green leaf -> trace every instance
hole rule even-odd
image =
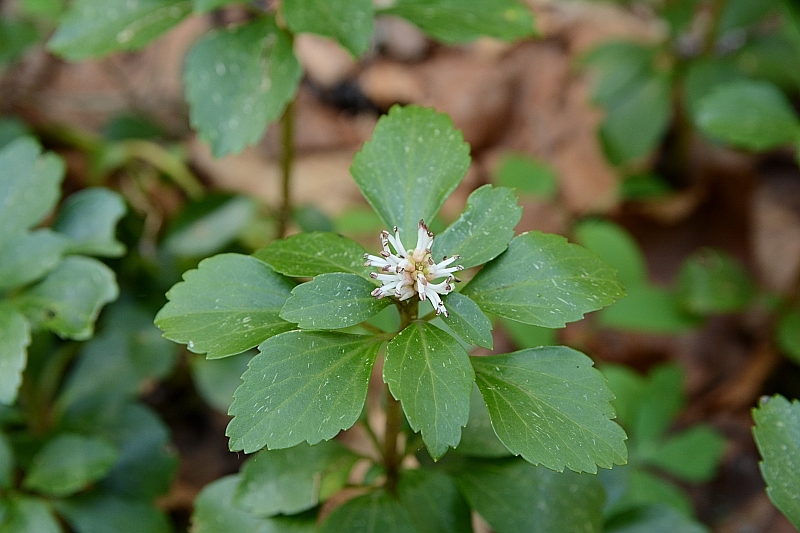
[[[620,364],[606,364],[602,365],[600,369],[607,381],[608,385],[615,397],[611,403],[617,415],[617,422],[625,428],[631,428],[636,422],[641,398],[646,386],[646,379],[628,366]]]
[[[633,237],[622,227],[610,221],[599,219],[593,219],[580,222],[575,229],[576,240],[582,245],[615,268],[616,268],[619,280],[628,288],[632,285],[640,285],[646,283],[647,270],[643,253]]]
[[[525,194],[547,199],[551,199],[557,195],[559,178],[556,172],[545,163],[524,154],[511,154],[503,157],[501,164],[495,172],[495,185],[514,189],[519,194]]]
[[[652,173],[646,173],[626,177],[619,185],[619,191],[620,195],[623,199],[636,200],[647,200],[665,196],[672,192],[672,188],[664,179],[657,175]]]
[[[0,23],[0,68],[4,68],[18,60],[33,46],[40,40],[40,35],[36,25],[27,21],[2,19]]]
[[[673,484],[644,470],[631,467],[624,467],[630,469],[627,490],[624,495],[605,511],[606,516],[614,516],[624,512],[650,505],[666,505],[687,517],[693,516],[693,503],[686,493]]]
[[[613,396],[600,372],[593,368],[591,359],[579,352],[562,346],[524,350],[504,355],[471,358],[476,372],[476,381],[486,402],[494,429],[501,441],[513,452],[535,465],[540,464],[554,470],[563,471],[565,467],[578,472],[597,473],[597,465],[606,468],[626,463],[625,432],[611,420],[615,415],[610,403]]]
[[[2,116],[0,119],[0,150],[12,141],[20,137],[27,135],[31,135],[30,129],[23,121],[16,117],[12,116]]]
[[[242,383],[241,376],[246,370],[253,353],[246,352],[221,359],[208,359],[201,357],[192,358],[190,362],[193,381],[195,387],[202,398],[214,409],[222,413],[227,413],[232,402],[234,392]]]
[[[0,369],[0,404],[10,405],[16,401],[18,389],[22,381],[22,373],[27,363],[27,347],[31,341],[30,326],[25,317],[4,302],[0,302]]]
[[[0,226],[4,229],[0,240],[4,240],[40,223],[54,207],[60,195],[60,185],[65,169],[63,161],[53,153],[41,154],[41,149],[38,143],[30,137],[20,137],[7,144],[0,152],[0,166],[3,170],[4,176],[0,183]]]
[[[294,208],[291,213],[291,221],[303,232],[331,232],[335,230],[333,220],[324,212],[313,205],[308,204],[300,206]]]
[[[685,331],[699,325],[700,319],[689,314],[681,308],[677,297],[668,290],[660,287],[647,285],[626,286],[627,296],[609,307],[602,310],[599,316],[599,323],[603,326],[622,330],[661,333],[677,333]]]
[[[708,426],[702,425],[696,425],[671,437],[662,444],[656,447],[653,453],[643,458],[650,464],[666,471],[678,478],[692,483],[709,482],[715,475],[726,444],[725,438],[718,432]]]
[[[323,273],[347,272],[359,275],[366,278],[373,269],[364,267],[364,249],[356,242],[339,234],[326,232],[299,233],[284,239],[274,241],[266,247],[254,253],[253,256],[270,264],[277,272],[294,277],[313,277]]]
[[[300,516],[265,518],[259,518],[235,505],[233,501],[234,495],[241,482],[242,475],[229,475],[212,482],[203,489],[195,500],[191,531],[197,533],[313,533],[315,529],[315,516]]]
[[[542,346],[555,345],[559,344],[556,330],[542,327],[525,324],[503,318],[499,318],[502,327],[509,336],[518,349],[530,348],[537,348]]]
[[[409,423],[414,431],[421,431],[423,440],[432,458],[436,460],[442,457],[449,447],[457,446],[461,437],[461,429],[469,419],[470,395],[475,376],[466,351],[452,336],[427,322],[414,321],[391,341],[386,350],[383,372],[383,379],[388,385],[392,395],[400,401]]]
[[[669,124],[671,116],[671,78],[667,75],[654,73],[637,81],[620,93],[606,109],[606,116],[599,131],[602,143],[611,162],[619,165],[646,155],[652,151],[661,141]]]
[[[385,12],[405,18],[436,39],[448,44],[471,41],[483,36],[495,37],[507,41],[511,41],[533,36],[535,32],[533,15],[528,8],[513,0],[497,0],[490,2],[479,0],[397,0]]]
[[[34,490],[51,496],[62,497],[75,493],[107,474],[118,458],[118,453],[114,446],[102,439],[74,434],[60,434],[47,442],[41,450],[36,454],[24,480],[24,487],[30,490]]]
[[[244,383],[237,389],[229,413],[234,416],[225,432],[230,438],[230,450],[250,453],[266,446],[271,449],[291,447],[304,441],[312,444],[333,438],[340,430],[349,428],[357,421],[365,402],[369,378],[380,343],[372,337],[330,332],[307,332],[291,331],[269,339],[259,346],[260,353],[252,359],[247,372],[242,376]]]
[[[620,96],[652,73],[652,67],[657,50],[654,46],[641,44],[628,40],[609,41],[591,49],[582,60],[583,65],[590,70],[593,80],[592,99],[597,103],[604,106],[609,106],[621,100]]]
[[[477,385],[473,385],[470,404],[470,415],[466,426],[462,431],[461,441],[455,451],[466,456],[493,458],[510,456],[512,454],[498,438],[493,430],[488,409]]]
[[[260,17],[244,25],[207,34],[192,47],[187,56],[184,77],[186,89],[186,98],[189,103],[191,123],[202,139],[210,143],[215,157],[238,152],[259,140],[263,135],[268,124],[279,118],[296,92],[301,75],[301,69],[293,53],[289,36],[277,27],[273,19],[268,17]]]
[[[10,443],[5,435],[0,431],[0,489],[7,489],[12,486],[15,462],[13,451]],[[4,523],[0,512],[0,524]]]
[[[759,2],[752,2],[748,0],[729,0],[725,5],[720,17],[719,24],[717,31],[719,37],[730,31],[751,26],[761,21],[769,11],[774,10],[778,5],[779,0],[763,0]]]
[[[155,323],[164,333],[165,337],[176,342],[185,343],[190,351],[197,353],[206,353],[208,358],[218,358],[236,354],[252,348],[270,337],[289,330],[295,327],[279,317],[280,309],[290,295],[292,285],[290,281],[273,271],[270,266],[255,258],[238,254],[222,254],[201,261],[196,270],[187,271],[183,276],[184,281],[173,286],[167,294],[169,301],[156,315]]]
[[[111,531],[115,533],[170,533],[172,530],[166,516],[151,504],[137,500],[128,500],[109,494],[101,494],[95,493],[75,497],[55,502],[55,507],[75,531],[82,533],[107,533]]]
[[[370,294],[375,287],[372,282],[354,274],[344,273],[320,274],[311,281],[299,285],[292,290],[292,296],[287,300],[280,313],[282,319],[298,324],[301,329],[338,329],[356,325],[373,316],[392,303],[388,298],[378,299]]]
[[[688,114],[694,123],[697,123],[697,118],[703,100],[718,88],[734,82],[739,82],[746,79],[737,67],[735,63],[728,58],[714,57],[710,58],[697,58],[688,64],[683,91]]]
[[[18,496],[14,495],[4,499],[8,504],[5,521],[0,522],[0,532],[5,533],[64,533],[46,500],[25,496]]]
[[[102,263],[94,259],[80,256],[71,256],[62,260],[57,267],[43,280],[25,291],[12,302],[25,313],[33,324],[34,329],[41,327],[51,330],[63,338],[84,340],[92,336],[94,329],[94,322],[103,306],[118,297],[118,289],[113,271]]]
[[[344,47],[348,49],[355,58],[367,50],[373,30],[373,9],[371,0],[285,0],[281,7],[287,24],[293,33],[314,33],[335,39]]]
[[[754,284],[744,267],[730,256],[720,251],[711,249],[703,249],[690,255],[682,264],[678,277],[678,292],[682,305],[689,311],[696,314],[728,313],[743,310],[749,303],[755,292]]]
[[[431,222],[445,200],[462,180],[470,164],[469,145],[464,142],[462,133],[454,127],[450,117],[431,108],[394,106],[388,113],[379,119],[371,138],[354,157],[351,172],[363,195],[389,228],[397,225],[408,249],[414,246],[420,220]]]
[[[486,312],[528,324],[554,328],[562,327],[568,322],[580,320],[585,313],[599,309],[624,295],[624,289],[616,278],[613,268],[580,246],[569,243],[561,236],[536,232],[520,234],[509,243],[508,250],[483,268],[461,292],[472,299]]]
[[[262,450],[246,462],[241,471],[242,480],[235,494],[234,503],[243,509],[257,516],[272,516],[278,514],[292,514],[311,509],[337,492],[344,486],[350,470],[358,457],[335,441],[325,441],[312,446],[304,443],[291,448],[280,450]]]
[[[163,242],[163,247],[177,257],[206,257],[219,252],[237,238],[253,220],[257,213],[257,204],[253,199],[242,196],[220,195],[209,195],[198,201],[190,203],[176,219]]]
[[[47,45],[49,49],[72,61],[93,57],[100,57],[116,51],[140,49],[177,24],[191,12],[191,0],[139,0],[135,2],[124,0],[77,0],[69,4],[67,10],[61,18],[59,26]]]
[[[470,510],[468,505],[452,479],[442,473],[428,469],[417,469],[415,470],[404,470],[401,474],[397,489],[399,500],[408,513],[417,533],[472,533]]]
[[[493,346],[492,326],[491,322],[476,304],[468,297],[456,292],[452,292],[442,298],[448,312],[448,317],[443,319],[448,327],[466,342],[470,344],[474,344],[491,350]]]
[[[657,366],[650,372],[638,402],[638,410],[635,421],[630,428],[632,438],[637,444],[658,439],[665,433],[684,407],[686,402],[685,396],[683,391],[684,375],[681,367],[676,364],[662,364]]]
[[[800,135],[800,124],[790,103],[781,91],[770,83],[762,81],[741,81],[721,86],[701,101],[698,107],[696,122],[702,131],[711,137],[738,147],[759,151],[771,149],[796,141]]]
[[[708,533],[708,529],[704,525],[689,518],[683,514],[669,507],[662,505],[654,505],[632,510],[622,515],[616,517],[608,523],[604,531],[608,533]]]
[[[31,232],[22,232],[0,243],[0,290],[23,286],[40,279],[56,267],[67,247],[67,242],[65,238],[47,229],[41,229]]]
[[[800,485],[800,403],[796,400],[790,402],[779,394],[769,398],[762,398],[759,407],[753,410],[754,425],[753,433],[762,458],[760,468],[767,486],[767,493],[770,499],[795,527],[800,528],[800,501],[797,496]]]
[[[348,532],[371,533],[417,533],[407,512],[394,498],[383,490],[376,491],[349,500],[332,511],[321,525],[318,533],[335,533]]]
[[[604,497],[603,490],[596,476],[581,475],[570,472],[556,473],[541,467],[533,466],[518,459],[490,460],[470,460],[453,473],[460,488],[472,507],[499,533],[542,532],[575,532],[598,533],[602,532],[601,510]]]
[[[785,314],[780,320],[778,325],[777,338],[778,343],[783,351],[795,362],[800,363],[800,310],[794,310]]]
[[[223,7],[230,4],[236,3],[240,0],[193,0],[194,11],[197,13],[201,13],[211,11],[218,8]]]
[[[68,247],[68,252],[109,257],[117,257],[125,254],[125,245],[115,239],[115,227],[126,211],[125,203],[121,196],[114,192],[103,188],[88,188],[72,194],[65,200],[53,225],[55,231],[70,238],[72,242]]]
[[[514,235],[514,228],[521,218],[522,208],[517,205],[517,199],[512,189],[504,188],[493,188],[489,185],[484,185],[476,190],[469,196],[465,210],[462,215],[441,234],[435,238],[432,247],[432,254],[435,259],[444,256],[460,255],[457,263],[465,268],[476,266],[495,258],[503,252]]]

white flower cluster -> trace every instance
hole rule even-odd
[[[451,274],[464,268],[460,265],[450,266],[460,256],[444,257],[440,263],[435,263],[430,252],[434,237],[421,219],[418,228],[418,237],[416,247],[407,251],[401,242],[397,226],[392,237],[386,230],[381,232],[381,240],[383,248],[379,256],[365,254],[365,266],[379,267],[382,273],[370,273],[371,278],[381,281],[382,285],[370,293],[378,299],[391,295],[402,301],[406,300],[417,294],[421,300],[430,299],[437,315],[442,314],[447,317],[448,313],[440,297],[453,291],[453,281],[460,281]],[[432,283],[439,278],[446,278],[438,283]]]

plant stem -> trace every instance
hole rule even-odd
[[[293,164],[294,154],[294,111],[295,103],[294,99],[290,101],[285,110],[282,119],[282,145],[281,164],[282,186],[282,199],[278,214],[278,238],[282,238],[286,236],[291,217],[292,208],[291,193],[291,172]]]

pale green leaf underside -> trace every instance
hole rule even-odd
[[[72,242],[67,246],[70,253],[115,257],[123,255],[125,251],[125,245],[115,239],[115,230],[117,222],[124,216],[126,209],[125,203],[121,196],[110,190],[98,187],[84,189],[68,197],[63,204],[53,225],[55,231],[70,238]]]
[[[390,298],[377,299],[370,293],[376,287],[373,283],[355,274],[343,273],[321,274],[309,282],[299,285],[293,289],[292,295],[286,302],[279,315],[284,319],[297,324],[301,329],[338,329],[356,325],[373,316],[392,303]]]
[[[284,0],[281,7],[283,14],[290,29],[295,33],[301,33],[305,32],[318,34],[336,39],[341,45],[349,50],[354,57],[358,56],[368,48],[373,30],[373,11],[372,0]]]
[[[289,37],[277,27],[273,19],[265,16],[241,26],[210,33],[201,38],[188,53],[184,75],[186,98],[190,106],[190,120],[202,139],[210,143],[214,155],[218,157],[231,153],[235,153],[256,142],[262,137],[268,124],[281,116],[285,107],[295,94],[301,75],[301,70],[292,49]]]
[[[70,256],[63,259],[47,277],[15,298],[13,302],[32,322],[34,329],[46,328],[65,338],[84,340],[92,336],[94,331],[94,323],[104,305],[116,299],[119,293],[114,272],[101,262],[91,258],[80,256]]]
[[[409,423],[414,431],[421,431],[423,440],[431,456],[437,461],[451,447],[457,446],[461,437],[461,429],[469,419],[470,396],[475,376],[466,351],[452,336],[427,322],[415,321],[392,340],[386,349],[383,376],[393,396],[400,401]]]
[[[483,268],[461,292],[472,299],[486,312],[524,323],[552,328],[562,327],[568,322],[580,320],[585,313],[599,309],[624,295],[624,290],[617,279],[613,268],[582,247],[569,243],[561,236],[536,232],[529,232],[517,236],[509,243],[508,250]]]
[[[29,137],[21,137],[11,142],[0,150],[0,169],[3,169],[3,178],[0,182],[0,228],[2,228],[1,241],[38,224],[54,207],[60,195],[60,184],[64,174],[64,165],[62,160],[52,153],[41,155],[41,148],[37,142]]]
[[[337,533],[348,532],[371,533],[417,533],[407,512],[394,497],[380,489],[371,493],[351,499],[335,509],[328,516],[319,529],[319,533]]]
[[[495,0],[491,2],[484,0],[396,0],[386,12],[406,18],[433,37],[445,43],[456,43],[470,41],[482,36],[488,36],[510,41],[532,36],[535,32],[533,15],[530,10],[515,0]]]
[[[766,150],[793,142],[800,136],[800,124],[789,101],[777,87],[768,82],[747,80],[728,84],[719,87],[699,103],[696,121],[702,131],[711,137],[744,148],[755,150]]]
[[[201,261],[196,270],[187,271],[184,275],[184,281],[173,286],[167,294],[169,301],[157,314],[154,322],[163,332],[166,338],[184,344],[195,353],[206,353],[208,358],[217,358],[237,354],[256,346],[271,336],[293,329],[293,325],[279,318],[280,309],[291,294],[292,282],[273,271],[269,265],[253,257],[236,254],[221,254]]]
[[[107,474],[119,456],[118,452],[111,444],[102,439],[74,434],[61,434],[48,442],[35,456],[24,480],[24,486],[29,489],[57,497],[67,496],[80,490]]]
[[[236,491],[234,501],[236,505],[258,516],[272,516],[278,514],[295,514],[313,507],[339,490],[347,478],[347,474],[358,457],[336,441],[323,441],[313,446],[303,443],[288,449],[272,450],[262,450],[245,463],[242,469],[243,480]],[[328,476],[332,473],[341,475]]]
[[[356,242],[339,234],[327,232],[299,233],[284,239],[274,241],[264,248],[252,254],[271,265],[277,272],[294,277],[313,277],[321,274],[339,272],[347,272],[367,277],[373,269],[365,267],[364,249]]]
[[[492,326],[491,322],[481,310],[479,306],[468,297],[455,291],[442,297],[449,316],[442,319],[453,331],[467,343],[474,344],[491,350],[493,346]]]
[[[767,492],[771,500],[796,528],[800,528],[800,496],[798,492],[800,485],[800,403],[797,399],[791,402],[779,395],[763,399],[758,407],[752,411],[755,424],[753,431],[762,459],[760,466],[763,477],[767,484]]]
[[[442,233],[435,237],[432,249],[434,260],[439,261],[442,256],[460,255],[460,259],[455,263],[467,268],[482,264],[496,257],[504,251],[514,235],[514,228],[522,216],[522,209],[517,203],[517,199],[513,190],[506,188],[493,188],[489,185],[484,185],[476,190],[469,196],[465,210],[461,216]]]
[[[614,413],[610,403],[613,395],[600,372],[593,368],[591,359],[577,351],[561,346],[524,350],[504,355],[472,358],[476,379],[489,411],[493,427],[500,440],[514,453],[520,455],[528,461],[558,471],[563,471],[565,467],[573,471],[595,473],[598,466],[605,468],[623,464],[627,462],[626,436],[622,428],[612,421]]]
[[[11,404],[16,400],[18,389],[22,380],[22,373],[27,363],[27,346],[31,343],[30,325],[20,313],[5,303],[0,303],[0,369],[0,404]]]
[[[541,467],[536,467],[516,458],[497,460],[468,460],[454,475],[458,485],[472,507],[499,533],[542,532],[565,532],[598,533],[602,530],[602,506],[604,498],[604,491],[597,476],[581,475],[570,472],[553,472]]]
[[[266,446],[270,449],[287,448],[305,441],[312,444],[333,438],[340,430],[350,428],[359,417],[365,401],[370,374],[380,343],[371,337],[331,332],[309,332],[291,331],[271,338],[259,346],[260,354],[253,358],[242,378],[244,382],[236,391],[229,413],[234,416],[225,432],[230,438],[229,446],[232,451],[254,452]]]
[[[133,50],[141,48],[166,31],[177,24],[191,12],[192,8],[191,0],[77,0],[72,2],[62,18],[56,31],[48,43],[48,48],[70,60],[78,60],[90,57],[99,57],[118,50]]]
[[[445,200],[462,180],[470,164],[469,145],[464,142],[462,133],[454,128],[451,118],[432,109],[415,106],[395,106],[378,121],[370,141],[366,142],[354,158],[351,172],[362,193],[389,229],[398,226],[405,247],[409,249],[415,247],[419,220],[431,222]]]
[[[0,290],[23,286],[38,280],[56,267],[67,247],[67,239],[48,229],[41,229],[31,232],[24,232],[10,238],[4,242],[0,243]]]
[[[50,507],[43,499],[25,496],[11,496],[6,500],[8,504],[6,508],[5,521],[2,525],[2,533],[62,533],[62,529],[52,512]]]

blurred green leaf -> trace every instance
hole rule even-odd
[[[470,509],[466,501],[459,491],[453,480],[439,472],[427,469],[418,469],[414,470],[404,470],[401,474],[397,490],[401,505],[406,509],[417,533],[472,533]]]
[[[394,497],[383,490],[379,489],[368,494],[362,495],[349,500],[332,511],[321,525],[318,533],[335,533],[348,532],[371,533],[417,533],[407,512]]]
[[[654,174],[638,174],[624,179],[620,184],[620,194],[622,198],[629,200],[639,200],[648,199],[665,195],[672,192],[672,188],[661,178]]]
[[[499,321],[503,329],[509,336],[517,348],[521,349],[538,347],[558,344],[557,333],[554,329],[531,325],[518,322],[500,317]]]
[[[760,81],[740,81],[720,86],[698,104],[696,120],[698,127],[706,134],[712,138],[743,148],[759,151],[767,150],[796,141],[800,135],[800,124],[790,103],[779,89],[771,83]]]
[[[4,302],[0,302],[0,369],[0,404],[10,405],[16,401],[18,389],[22,381],[22,373],[25,368],[27,360],[27,347],[31,341],[30,325],[22,314]]]
[[[617,275],[626,288],[645,283],[647,276],[647,269],[643,253],[633,237],[622,227],[610,221],[599,219],[591,219],[580,222],[575,229],[576,241],[617,269]]]
[[[229,412],[234,417],[229,424],[226,433],[230,438],[229,446],[232,451],[254,452],[266,446],[270,449],[287,448],[305,441],[312,444],[333,438],[340,430],[350,428],[357,420],[364,406],[370,374],[380,343],[374,337],[331,332],[310,332],[292,331],[270,338],[259,346],[260,353],[251,360],[248,370],[242,377],[244,382],[237,390]]]
[[[740,29],[753,25],[759,22],[771,11],[776,10],[779,6],[779,0],[761,0],[757,2],[753,2],[750,0],[728,0],[725,4],[716,29],[719,37],[733,30]]]
[[[632,510],[616,517],[608,523],[604,531],[608,533],[708,533],[708,529],[702,524],[691,519],[672,508],[662,505],[653,505]]]
[[[20,20],[6,20],[0,20],[0,67],[11,64],[21,57],[25,52],[39,41],[40,35],[35,25],[29,22]]]
[[[462,429],[461,441],[454,450],[460,454],[469,456],[490,458],[505,457],[513,455],[497,437],[492,427],[488,409],[477,385],[473,385],[470,402],[470,413],[466,427]]]
[[[40,279],[57,266],[68,245],[68,239],[48,229],[40,229],[29,232],[24,232],[13,236],[4,241],[0,238],[0,290],[23,286]]]
[[[375,243],[378,243],[378,233],[383,229],[385,229],[382,221],[375,211],[367,207],[362,208],[358,207],[353,207],[341,214],[335,221],[335,227],[336,231],[344,234],[375,234]]]
[[[111,531],[115,533],[170,533],[172,529],[165,515],[151,504],[140,501],[123,499],[109,494],[91,493],[53,502],[56,508],[74,530],[80,533],[107,533]]]
[[[800,87],[800,73],[794,67],[800,60],[800,42],[800,41],[786,29],[758,36],[748,41],[736,54],[737,67],[745,74],[754,79],[760,79],[771,82],[791,94],[795,94]]]
[[[476,304],[466,296],[456,292],[452,292],[442,298],[448,312],[448,317],[442,319],[449,328],[468,344],[474,344],[491,350],[493,345],[492,326],[491,322]]]
[[[0,116],[0,150],[17,138],[31,134],[30,130],[26,124],[21,120],[14,116]]]
[[[5,533],[64,533],[52,511],[50,506],[45,500],[21,495],[12,495],[5,500],[8,504],[5,521],[0,522],[0,532]]]
[[[354,157],[351,172],[362,193],[384,222],[387,228],[398,226],[406,247],[410,249],[415,245],[420,219],[430,223],[446,199],[462,180],[470,164],[469,145],[464,142],[462,133],[454,127],[450,117],[431,108],[393,106],[389,113],[379,119],[371,138]]]
[[[289,36],[277,26],[272,18],[260,17],[241,26],[223,29],[208,33],[195,43],[187,55],[184,74],[186,98],[189,104],[191,123],[201,138],[209,143],[215,157],[239,152],[249,145],[256,143],[263,135],[268,124],[278,119],[297,90],[302,71],[293,52]]]
[[[227,5],[237,3],[241,0],[193,0],[193,8],[196,13],[201,13],[213,10]]]
[[[246,371],[249,361],[255,355],[249,351],[239,354],[221,359],[207,359],[203,357],[195,357],[191,359],[191,371],[195,387],[202,398],[214,409],[226,415],[233,400],[234,391],[242,384],[241,375]]]
[[[313,277],[321,274],[339,272],[349,272],[366,278],[373,269],[364,266],[365,252],[361,245],[344,236],[328,232],[299,233],[284,239],[274,241],[264,248],[255,252],[253,256],[266,262],[278,272],[293,277]]]
[[[10,443],[5,435],[0,431],[0,489],[6,489],[10,488],[13,481],[13,477],[15,465],[14,455]],[[0,513],[0,524],[4,523],[2,513]]]
[[[293,209],[292,214],[292,220],[299,228],[303,232],[332,232],[335,228],[333,221],[322,211],[313,205],[303,205]]]
[[[770,499],[795,527],[800,528],[800,501],[797,496],[800,485],[800,403],[797,399],[791,402],[779,395],[762,398],[758,407],[753,410],[754,427],[753,433],[762,458],[760,468],[767,486],[767,493]]]
[[[494,181],[497,186],[515,189],[518,194],[530,195],[547,199],[551,199],[558,193],[558,174],[547,164],[525,154],[511,154],[504,156],[494,175]]]
[[[778,324],[777,339],[778,343],[783,351],[795,362],[800,363],[800,310],[795,309],[782,316]]]
[[[71,61],[103,56],[115,51],[140,49],[177,24],[191,12],[191,0],[76,0],[71,2],[60,20],[58,28],[48,42],[48,48]]]
[[[630,469],[627,488],[623,496],[619,499],[607,510],[605,514],[612,517],[628,511],[651,505],[665,505],[677,511],[687,517],[692,517],[694,512],[692,502],[688,495],[675,485],[642,469],[631,467],[625,467]]]
[[[124,141],[128,139],[155,140],[165,137],[165,132],[155,123],[143,117],[132,115],[121,115],[113,118],[104,126],[103,131],[104,138],[110,141]]]
[[[682,263],[678,278],[678,294],[682,306],[690,312],[701,315],[741,311],[748,305],[755,292],[754,283],[742,265],[726,253],[712,249],[702,249],[692,254]]]
[[[84,189],[69,196],[63,203],[53,224],[53,229],[60,234],[67,236],[71,241],[67,248],[67,252],[108,257],[119,257],[125,253],[125,245],[115,239],[116,224],[124,215],[127,209],[124,200],[119,194],[107,189],[97,187]]]
[[[648,285],[636,285],[627,287],[627,296],[599,313],[599,323],[603,326],[623,330],[669,334],[683,332],[697,326],[700,320],[684,311],[679,304],[677,297],[668,290],[660,287]]]
[[[612,405],[617,415],[617,420],[624,428],[631,428],[636,422],[637,415],[640,405],[640,399],[646,386],[646,379],[627,366],[619,364],[604,364],[600,369],[615,397],[612,401]]]
[[[282,4],[282,12],[290,29],[295,33],[314,33],[335,39],[356,58],[368,49],[372,35],[374,14],[371,0],[285,0]]]
[[[654,449],[653,453],[644,458],[648,464],[658,467],[683,480],[695,483],[710,481],[714,477],[726,443],[725,438],[718,432],[709,426],[703,425],[696,425],[670,437]]]
[[[657,439],[665,433],[685,405],[685,396],[683,391],[684,375],[682,369],[676,364],[662,364],[657,366],[650,371],[639,399],[637,416],[630,428],[631,439],[640,444]]]
[[[620,94],[637,84],[643,78],[647,77],[651,71],[656,51],[654,47],[641,44],[630,41],[609,41],[590,50],[582,59],[582,63],[593,75],[593,82],[592,97],[595,102],[604,106],[608,106],[620,99]]]

